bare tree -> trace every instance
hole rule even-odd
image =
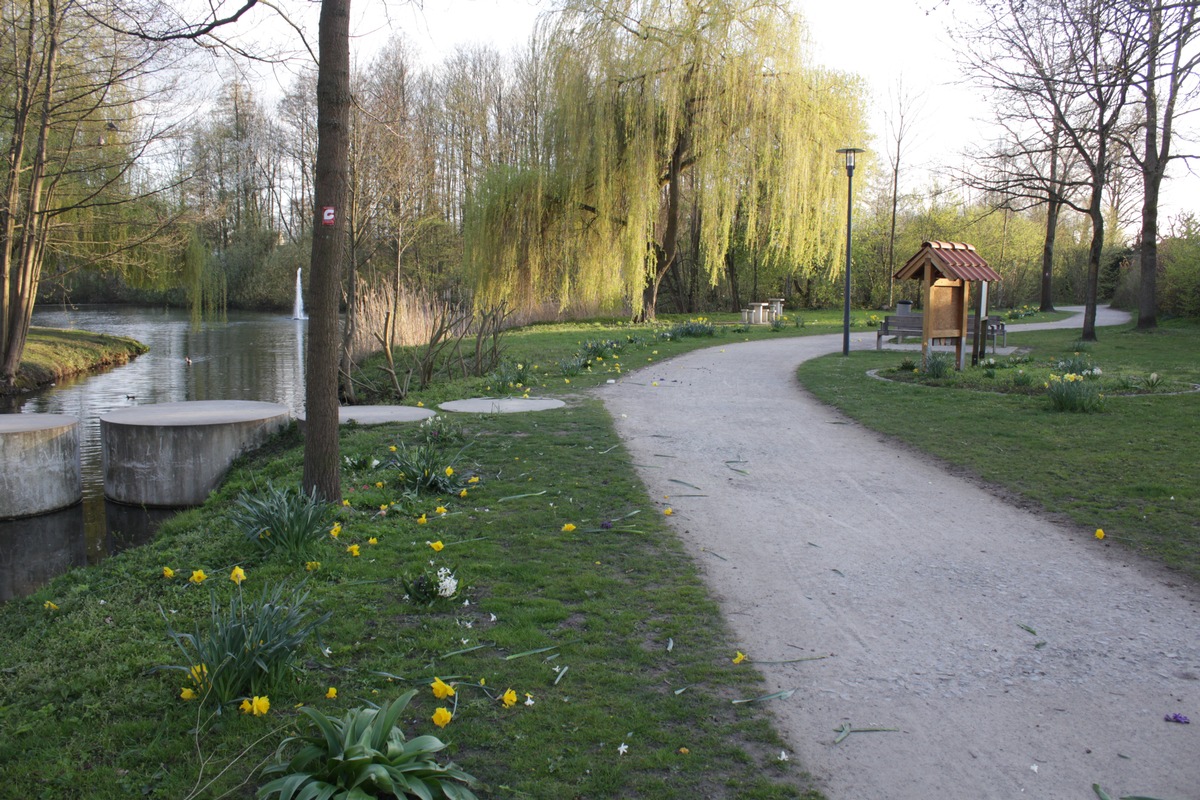
[[[980,0],[986,20],[969,35],[968,61],[974,77],[1006,99],[1023,98],[1022,106],[1040,126],[1041,136],[1034,139],[1033,152],[1056,154],[1058,147],[1069,148],[1078,160],[1079,177],[1055,174],[1056,158],[1044,158],[1047,182],[1052,174],[1055,183],[1079,190],[1078,201],[1070,191],[1060,194],[1062,202],[1088,215],[1092,228],[1085,295],[1086,307],[1081,338],[1095,341],[1095,321],[1100,263],[1104,245],[1106,184],[1126,118],[1130,85],[1127,77],[1135,55],[1128,37],[1122,36],[1113,4],[1107,0]]]
[[[1196,73],[1200,58],[1196,45],[1200,32],[1195,0],[1167,3],[1162,0],[1130,0],[1121,6],[1127,11],[1123,27],[1134,38],[1142,53],[1131,78],[1142,104],[1141,141],[1129,136],[1124,142],[1141,175],[1142,195],[1140,242],[1140,283],[1138,328],[1144,330],[1157,328],[1156,291],[1158,256],[1158,211],[1160,188],[1169,162],[1176,157],[1172,150],[1176,121],[1183,114],[1196,109],[1185,106],[1186,101],[1194,99],[1197,88]]]
[[[891,170],[891,214],[886,256],[888,275],[888,308],[894,307],[895,241],[898,205],[899,201],[898,190],[902,163],[913,143],[911,139],[915,117],[919,117],[923,110],[925,95],[921,92],[913,93],[905,88],[903,75],[897,81],[895,95],[890,98],[890,107],[885,117],[889,141],[887,156]]]

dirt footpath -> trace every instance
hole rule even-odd
[[[829,654],[829,658],[788,665],[758,665],[771,690],[799,689],[789,700],[769,702],[795,761],[815,774],[831,800],[938,800],[1029,797],[1095,800],[1094,782],[1114,795],[1139,794],[1170,800],[1200,798],[1200,594],[1195,586],[1092,535],[1094,528],[1063,527],[1007,504],[987,491],[883,440],[808,396],[795,382],[795,367],[806,359],[841,349],[838,335],[717,346],[639,370],[600,391],[654,499],[675,509],[670,521],[690,549],[745,653],[760,662]],[[841,726],[899,728],[896,732],[860,732],[833,743]],[[854,349],[874,348],[874,332],[853,334]],[[1164,722],[1165,713],[1190,716],[1191,725]],[[1102,312],[1099,325],[1121,321]]]

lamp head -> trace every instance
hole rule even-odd
[[[865,151],[859,148],[848,147],[836,150],[840,153],[845,155],[845,163],[848,177],[852,177],[855,165],[855,154]]]

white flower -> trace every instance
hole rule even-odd
[[[469,599],[464,599],[463,605],[465,606],[469,606],[471,604],[470,603]]]
[[[534,700],[532,695],[528,693],[525,694],[526,699],[523,705],[530,706],[534,705]]]
[[[495,622],[497,621],[497,617],[494,613],[490,613],[490,620],[491,622]]]
[[[380,465],[381,462],[377,459],[373,459],[370,464],[371,468],[374,468]]]
[[[622,742],[617,749],[619,755],[623,756],[627,754],[629,748],[626,743]]]
[[[438,568],[437,576],[438,580],[438,595],[444,598],[450,598],[457,592],[458,584],[458,580],[450,569],[446,567]]]
[[[781,750],[778,758],[779,761],[784,762],[788,761],[789,757],[786,751]]]

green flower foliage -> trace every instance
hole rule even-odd
[[[202,702],[211,700],[223,704],[247,695],[266,695],[290,674],[298,652],[316,629],[331,617],[329,612],[313,619],[305,606],[308,596],[302,584],[294,589],[278,584],[273,587],[265,584],[258,599],[246,603],[240,586],[231,598],[226,612],[220,607],[215,589],[211,591],[211,615],[206,624],[197,623],[192,634],[175,631],[168,620],[167,633],[183,653],[185,664],[165,667],[187,673],[191,688]]]
[[[264,777],[278,776],[260,788],[255,796],[261,800],[276,797],[280,800],[317,800],[392,797],[445,798],[449,800],[478,800],[470,788],[479,785],[477,780],[451,763],[439,764],[433,757],[447,746],[435,736],[423,735],[407,741],[396,722],[417,691],[412,689],[384,708],[351,709],[339,720],[310,707],[300,709],[316,727],[316,731],[284,740],[277,754],[293,743],[303,744],[291,759],[268,766],[263,772]]]
[[[397,471],[397,479],[401,486],[415,491],[436,494],[456,493],[462,488],[463,484],[458,473],[453,469],[462,450],[453,457],[448,457],[440,446],[431,443],[419,445],[401,445],[394,455],[391,464]]]
[[[332,510],[330,506],[294,487],[279,489],[269,486],[263,494],[242,493],[235,502],[232,517],[234,524],[242,529],[248,539],[264,552],[280,552],[289,561],[300,562],[311,559],[320,542],[324,540]]]

